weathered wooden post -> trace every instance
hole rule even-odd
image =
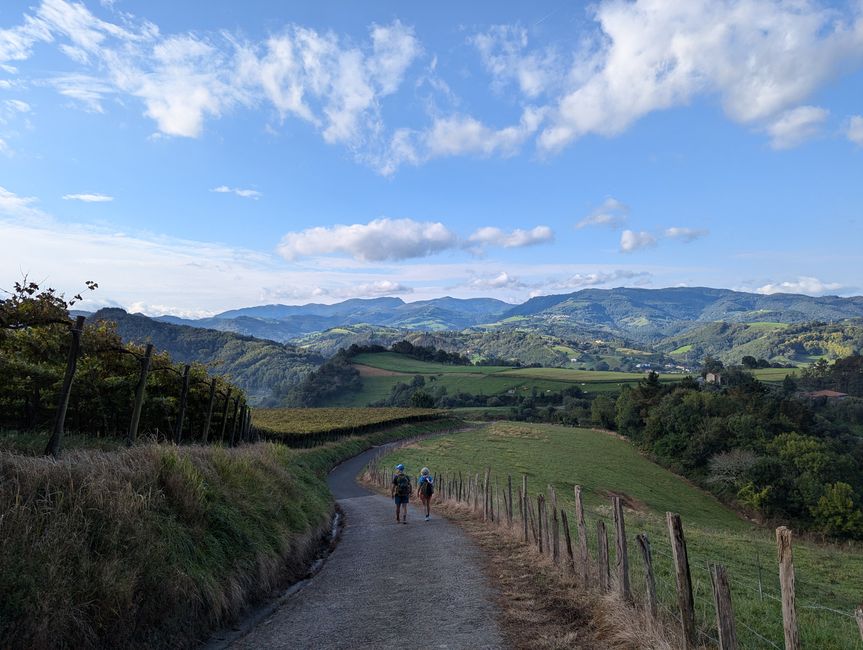
[[[541,555],[544,551],[544,523],[545,500],[543,494],[538,494],[537,499],[538,536],[538,548]]]
[[[648,537],[646,533],[637,535],[637,539],[643,560],[645,573],[645,582],[648,610],[653,618],[656,618],[658,614],[657,603],[656,584],[652,561],[652,554]]]
[[[140,420],[141,413],[145,397],[146,383],[153,352],[153,344],[149,342],[146,346],[144,356],[140,360],[140,369],[139,378],[135,390],[134,400],[132,414],[129,428],[126,439],[127,446],[132,446],[135,444]]]
[[[855,618],[860,632],[861,640],[863,640],[863,604],[855,610]]]
[[[632,597],[629,574],[629,568],[627,542],[626,538],[624,516],[621,498],[617,496],[612,497],[613,513],[613,519],[615,527],[616,563],[618,588],[618,592],[621,598],[626,602],[632,602]]]
[[[511,529],[513,525],[514,514],[513,509],[513,497],[512,478],[511,474],[508,474],[507,478],[508,488],[507,486],[508,506],[507,512],[508,514],[507,518],[508,520],[508,525]]]
[[[67,365],[59,396],[53,431],[46,446],[45,455],[51,455],[57,457],[60,453],[66,415],[68,408],[72,385],[77,365],[84,325],[85,317],[78,316],[70,332],[71,336],[69,351],[67,358]]]
[[[709,567],[713,591],[720,650],[737,650],[738,646],[730,590],[726,569],[723,565],[714,564]]]
[[[522,502],[523,514],[524,542],[528,543],[529,539],[528,532],[528,528],[529,524],[528,519],[528,503],[527,480],[527,476],[523,474],[522,481]]]
[[[240,398],[238,395],[234,400],[234,408],[231,426],[231,434],[229,443],[231,447],[236,447],[236,436],[241,407],[240,404]]]
[[[556,494],[553,486],[549,486],[550,495],[551,497],[552,519],[552,535],[551,546],[553,561],[555,565],[558,565],[560,560],[560,524],[557,507]]]
[[[589,555],[587,539],[587,534],[581,486],[576,485],[574,488],[576,512],[576,522],[579,540],[579,559],[581,567],[581,576],[584,584],[588,583],[590,575]]]
[[[483,484],[483,494],[484,498],[483,515],[483,520],[488,522],[489,518],[490,505],[489,498],[490,472],[490,468],[486,468]]]
[[[209,434],[211,426],[213,412],[215,403],[216,391],[216,378],[211,379],[207,412],[202,437],[203,444],[207,444],[209,441]]]
[[[561,520],[564,532],[565,542],[568,561],[568,565],[570,572],[575,573],[575,567],[573,551],[571,539],[571,533],[566,512],[562,509],[560,512]]]
[[[602,520],[597,520],[596,529],[597,527],[597,552],[599,580],[600,587],[603,592],[608,591],[610,587],[610,575],[609,552],[607,532],[605,524]]]
[[[783,526],[776,528],[776,535],[778,555],[784,635],[786,650],[800,650],[800,641],[796,615],[795,588],[795,575],[793,563],[792,532],[789,528]]]
[[[696,630],[694,616],[694,602],[692,588],[691,577],[685,540],[680,516],[667,511],[666,516],[675,569],[678,604],[681,620],[684,642],[687,650],[696,646]]]
[[[175,435],[174,437],[176,444],[180,444],[182,440],[182,433],[188,396],[189,391],[190,373],[190,365],[185,365],[183,370],[182,383],[179,407]]]
[[[223,405],[220,429],[220,443],[223,443],[225,438],[227,421],[228,421],[228,414],[229,406],[231,399],[231,395],[232,389],[228,388],[225,395],[225,400]]]

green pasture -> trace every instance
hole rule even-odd
[[[699,626],[715,637],[712,597],[707,566],[710,561],[726,564],[729,573],[741,647],[770,647],[757,634],[782,647],[782,628],[774,531],[747,521],[704,491],[643,457],[629,442],[617,436],[597,430],[507,422],[498,422],[464,433],[432,439],[399,450],[383,460],[387,465],[403,461],[411,472],[426,465],[436,472],[477,474],[489,466],[498,485],[503,485],[509,473],[518,486],[522,475],[527,475],[531,496],[553,484],[562,508],[573,514],[573,485],[582,484],[588,516],[589,542],[594,553],[596,520],[604,518],[610,529],[610,494],[620,494],[628,505],[626,518],[633,587],[639,592],[643,579],[634,535],[647,532],[653,548],[660,598],[668,608],[674,605],[673,573],[664,516],[666,511],[678,512],[683,520],[688,546]],[[851,614],[859,602],[863,560],[863,547],[822,545],[796,537],[794,551],[797,580],[798,613],[804,648],[863,648]],[[763,595],[758,594],[759,566]]]
[[[380,353],[363,353],[352,358],[352,363],[370,366],[379,369],[412,374],[429,374],[452,373],[492,374],[501,370],[510,369],[506,366],[461,366],[422,361],[392,352],[384,352]]]

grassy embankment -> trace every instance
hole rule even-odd
[[[710,495],[640,455],[630,443],[610,433],[593,430],[517,423],[497,423],[453,437],[438,438],[405,448],[383,460],[387,463],[404,462],[411,472],[426,464],[434,471],[482,472],[489,466],[502,484],[510,473],[518,485],[522,473],[528,476],[531,495],[553,484],[563,508],[573,515],[573,484],[584,486],[591,552],[595,551],[595,518],[604,517],[610,530],[610,494],[624,495],[633,586],[642,591],[643,579],[634,535],[647,531],[653,547],[660,598],[669,609],[674,607],[674,582],[664,512],[671,511],[682,514],[687,539],[700,627],[716,637],[707,561],[725,563],[729,571],[741,647],[769,647],[753,633],[752,629],[781,647],[783,635],[773,528],[761,528],[741,518]],[[797,538],[794,549],[797,583],[798,612],[804,647],[826,648],[863,648],[854,621],[848,617],[859,602],[863,560],[863,549],[858,546],[823,545]],[[758,565],[762,576],[763,601],[758,592]],[[816,607],[828,607],[842,613],[838,614]]]
[[[67,438],[67,451],[59,461],[31,455],[44,446],[44,435],[0,434],[0,612],[0,637],[5,648],[92,647],[189,647],[205,637],[208,630],[236,619],[248,603],[269,593],[275,587],[302,576],[329,524],[334,505],[325,484],[326,471],[338,462],[374,444],[450,428],[456,423],[444,420],[396,427],[360,436],[349,437],[309,450],[293,449],[281,444],[262,443],[231,449],[218,447],[151,445],[108,451],[82,448],[88,439]]]

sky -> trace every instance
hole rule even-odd
[[[0,288],[8,289],[23,276],[74,295],[91,279],[100,285],[81,307],[118,306],[153,315],[208,316],[230,308],[271,303],[298,304],[390,295],[409,301],[445,296],[499,298],[510,302],[586,288],[696,286],[817,295],[860,295],[863,282],[863,0],[831,3],[815,0],[631,0],[440,3],[209,0],[206,4],[157,0],[3,0],[0,4]]]

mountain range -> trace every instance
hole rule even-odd
[[[682,287],[659,289],[622,288],[608,289],[586,289],[571,293],[535,297],[518,306],[490,298],[459,299],[449,297],[413,302],[394,297],[348,300],[334,304],[281,305],[276,304],[234,309],[209,318],[192,320],[169,316],[159,317],[162,321],[226,331],[284,342],[335,328],[359,324],[415,331],[428,331],[528,327],[559,336],[614,336],[645,342],[676,335],[697,325],[717,322],[744,323],[766,322],[793,323],[816,321],[832,322],[863,317],[863,296],[845,298],[836,296],[816,297],[793,294],[764,295],[723,289]]]

